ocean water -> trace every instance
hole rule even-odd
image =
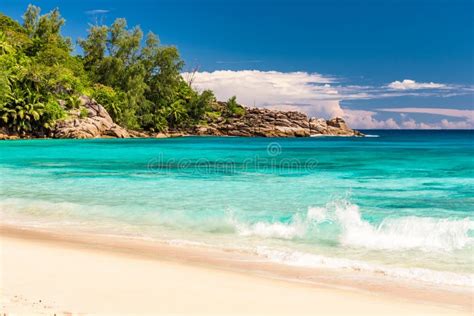
[[[337,268],[381,272],[389,277],[413,279],[421,282],[474,287],[474,131],[366,131],[374,137],[358,138],[321,137],[289,139],[202,137],[188,137],[168,139],[24,140],[0,142],[0,214],[2,222],[17,225],[74,229],[186,244],[248,251],[258,255],[260,259],[295,266]]]

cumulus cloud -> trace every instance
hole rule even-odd
[[[446,117],[438,121],[429,123],[425,122],[421,122],[407,116],[407,114],[400,112],[401,119],[397,121],[393,118],[383,119],[377,119],[378,112],[376,111],[356,110],[344,109],[344,116],[349,125],[361,129],[474,129],[474,120],[472,114],[473,111],[465,110],[467,112],[471,112],[471,116],[463,110],[453,110],[454,112],[449,111],[452,109],[435,109],[441,111],[430,111],[430,108],[426,111],[422,108],[405,108],[413,111],[406,111],[406,113],[413,113],[434,114],[445,115],[439,113],[449,113],[451,117],[462,118],[459,120],[448,120]],[[462,111],[459,113],[455,112],[457,111]]]
[[[363,110],[356,110],[344,109],[344,117],[348,124],[352,127],[362,129],[400,129],[400,125],[392,118],[389,118],[385,120],[379,120],[375,118],[378,112]]]
[[[401,108],[379,109],[376,111],[400,113],[404,120],[401,124],[402,128],[415,129],[474,129],[474,110],[467,110],[443,108],[418,108],[408,107],[406,108]],[[458,120],[453,121],[446,118],[441,119],[439,122],[433,123],[416,122],[413,118],[407,118],[407,113],[422,114],[438,115],[458,118]]]
[[[338,116],[345,118],[352,127],[362,129],[439,128],[474,128],[474,122],[472,118],[473,111],[465,110],[425,108],[407,108],[383,109],[370,111],[359,109],[342,108],[340,102],[345,100],[378,99],[403,96],[443,96],[448,90],[452,93],[473,93],[466,87],[434,83],[418,83],[412,80],[395,81],[387,86],[379,86],[345,85],[341,84],[336,77],[324,75],[318,73],[247,70],[234,71],[230,70],[220,70],[211,72],[182,73],[185,79],[192,82],[193,86],[199,90],[212,89],[219,100],[226,100],[236,94],[239,103],[244,105],[269,108],[273,109],[302,111],[311,116],[329,118]],[[444,119],[436,123],[430,123],[418,122],[406,116],[405,113],[413,113],[436,114],[455,118],[458,120],[451,121]],[[391,118],[381,119],[377,118],[381,112],[392,112],[400,114],[400,119]],[[431,89],[431,91],[412,91],[418,89]]]
[[[411,119],[406,120],[401,123],[401,127],[404,129],[473,129],[474,127],[473,122],[465,121],[450,121],[447,119],[443,119],[440,121],[432,123],[420,122],[414,121],[416,120],[409,118]]]
[[[448,116],[453,117],[464,118],[468,118],[474,121],[474,110],[462,110],[458,109],[438,108],[390,108],[386,109],[378,109],[376,110],[384,112],[407,113],[415,113],[430,114]]]
[[[409,90],[430,89],[440,89],[448,87],[444,84],[430,82],[428,83],[423,83],[417,82],[413,80],[407,79],[406,79],[402,81],[394,81],[387,85],[387,87],[396,90]]]
[[[327,117],[342,116],[343,112],[339,105],[341,97],[336,89],[330,85],[336,80],[331,77],[315,73],[297,72],[288,73],[273,71],[243,70],[241,71],[222,70],[212,72],[182,73],[184,79],[193,77],[192,82],[194,87],[200,90],[209,89],[213,90],[218,99],[225,100],[236,94],[239,102],[245,105],[278,109],[291,109],[303,111],[310,115]]]
[[[454,121],[448,121],[447,119],[443,119],[440,123],[439,128],[448,129],[474,129],[474,123],[471,119],[471,121],[458,121],[452,122]]]

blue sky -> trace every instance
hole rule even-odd
[[[186,63],[186,70],[200,67],[193,81],[197,89],[212,88],[218,97],[224,99],[234,94],[245,104],[275,108],[303,110],[311,115],[324,116],[342,115],[353,125],[360,128],[474,128],[474,2],[470,0],[364,0],[316,0],[310,1],[256,0],[225,1],[211,0],[164,0],[105,1],[97,0],[68,1],[46,0],[41,1],[1,0],[0,11],[19,20],[29,2],[38,5],[46,12],[58,6],[67,21],[63,33],[74,38],[86,36],[87,25],[98,20],[110,25],[116,17],[125,17],[131,26],[139,24],[144,31],[151,30],[159,35],[163,43],[177,45]]]

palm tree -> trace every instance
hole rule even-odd
[[[33,125],[39,123],[40,119],[44,112],[45,105],[39,101],[39,97],[28,88],[23,89],[16,87],[7,95],[8,103],[1,108],[0,111],[1,118],[6,125],[11,129],[17,132],[28,132],[33,129]]]
[[[172,127],[176,127],[182,124],[187,118],[187,113],[183,105],[183,100],[177,100],[169,105],[165,110],[165,116],[166,116],[170,126]]]
[[[7,40],[6,34],[1,31],[0,32],[0,55],[9,54],[14,53],[14,48]]]

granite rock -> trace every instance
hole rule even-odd
[[[95,100],[85,96],[80,97],[81,104],[87,111],[86,117],[82,117],[78,111],[71,111],[68,119],[60,121],[57,123],[53,131],[53,138],[101,138],[105,137],[120,138],[127,138],[131,136],[127,130],[114,123],[111,117],[102,105],[98,104]]]

